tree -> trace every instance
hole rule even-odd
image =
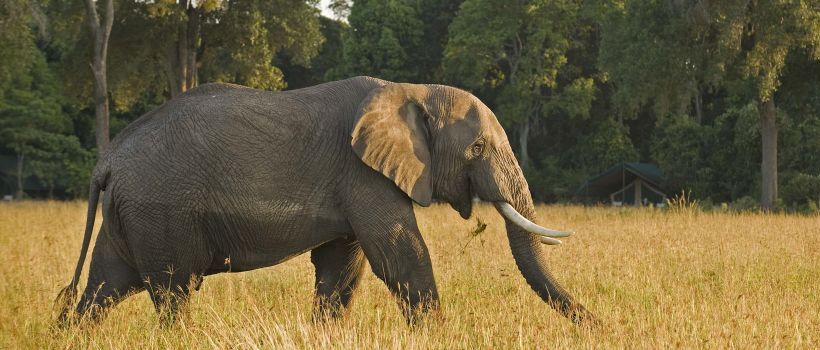
[[[809,50],[799,50],[793,54],[789,54],[781,79],[781,84],[778,95],[778,107],[789,117],[784,120],[782,132],[778,141],[782,149],[779,153],[779,168],[820,176],[820,86],[815,82],[820,81],[820,61],[811,59]]]
[[[741,77],[749,79],[756,91],[762,147],[761,174],[761,207],[765,210],[773,210],[778,197],[778,138],[777,113],[775,97],[780,85],[780,79],[789,55],[800,49],[807,49],[812,60],[820,60],[820,5],[816,2],[792,1],[735,1],[709,2],[709,11],[714,21],[720,24],[720,38],[724,49],[732,54]]]
[[[420,82],[420,62],[412,58],[415,53],[419,52],[422,42],[423,26],[417,17],[416,10],[404,1],[398,0],[359,0],[353,2],[348,19],[351,28],[343,35],[343,66],[330,74],[331,78],[344,78],[356,75],[369,75],[384,79],[405,82]]]
[[[34,37],[30,27],[32,7],[28,1],[22,0],[7,0],[0,4],[0,45],[0,98],[4,97],[2,93],[7,89],[15,76],[29,69],[32,59],[37,53],[37,49],[34,43]]]
[[[14,151],[17,155],[17,188],[15,197],[19,199],[23,196],[22,182],[24,177],[22,173],[25,160],[25,143],[22,139],[30,139],[30,135],[18,135],[16,129],[21,118],[15,111],[20,109],[17,104],[20,85],[27,85],[19,80],[22,73],[31,70],[33,61],[38,53],[37,49],[34,43],[34,36],[30,27],[32,8],[30,2],[19,0],[9,0],[0,4],[0,57],[0,135],[3,141],[3,147]],[[32,100],[27,96],[23,96],[22,100]]]
[[[305,65],[294,63],[291,57],[286,52],[281,52],[277,55],[276,66],[281,68],[284,78],[288,85],[288,89],[293,89],[306,87],[319,84],[332,79],[327,78],[333,70],[337,70],[343,64],[342,49],[342,33],[349,29],[347,23],[329,18],[322,17],[319,19],[321,31],[324,41],[318,54],[311,59],[309,67],[305,67]]]
[[[269,90],[280,90],[286,87],[281,70],[277,67],[278,55],[285,53],[289,58],[289,62],[306,67],[317,53],[323,41],[314,0],[205,0],[201,1],[177,0],[143,1],[131,0],[116,0],[118,20],[111,33],[108,64],[118,68],[109,71],[109,85],[115,109],[126,110],[146,95],[173,97],[203,82],[231,82]],[[88,93],[85,81],[72,73],[87,64],[76,59],[92,46],[83,37],[60,39],[67,43],[62,64],[65,68],[63,73],[69,94],[80,100]],[[71,2],[55,0],[55,14],[70,12]],[[59,18],[64,31],[71,33],[70,18],[66,19]]]
[[[688,105],[692,105],[698,122],[703,120],[703,95],[705,89],[727,89],[734,98],[743,97],[743,88],[751,85],[756,102],[761,140],[761,205],[764,210],[773,209],[777,199],[777,155],[778,133],[775,98],[780,82],[780,77],[790,54],[805,49],[813,60],[820,59],[820,4],[801,1],[769,1],[749,0],[677,2],[656,0],[628,2],[622,7],[616,6],[607,22],[601,50],[601,64],[610,75],[616,87],[615,103],[628,113],[634,113],[637,109],[651,101],[655,104],[656,112],[663,116],[685,113]],[[747,102],[738,102],[736,108],[742,108]]]
[[[81,147],[77,138],[71,135],[71,121],[62,113],[59,97],[57,82],[51,75],[44,58],[38,50],[23,71],[16,72],[2,91],[0,102],[0,147],[10,150],[17,155],[17,187],[16,198],[23,198],[23,179],[29,175],[33,175],[42,181],[53,194],[53,189],[60,176],[58,170],[73,166],[71,163],[87,156],[87,152]]]
[[[114,14],[113,0],[105,0],[103,17],[100,17],[97,10],[97,5],[104,1],[85,0],[87,15],[87,21],[93,41],[92,71],[94,79],[94,92],[93,96],[95,105],[96,127],[96,143],[98,156],[101,156],[105,151],[109,142],[109,108],[106,64],[108,49],[108,43],[113,24]]]
[[[390,80],[406,82],[423,82],[427,83],[443,81],[443,68],[441,63],[448,36],[448,27],[454,18],[463,0],[400,0],[378,1],[355,1],[333,0],[330,5],[337,17],[348,19],[350,24],[344,34],[343,42],[344,52],[342,68],[330,71],[329,79],[344,78],[355,75],[371,75]]]
[[[351,4],[352,0],[330,0],[328,7],[333,13],[336,20],[340,20],[345,19],[349,16],[350,12]]]
[[[448,28],[456,16],[456,14],[464,0],[407,0],[408,3],[415,8],[419,18],[422,19],[421,23],[423,27],[423,38],[424,44],[419,46],[419,51],[414,54],[419,62],[419,80],[425,82],[440,82],[444,81],[444,73],[442,63],[445,48],[448,41]]]
[[[145,52],[134,58],[146,63],[149,67],[162,70],[167,78],[169,93],[173,97],[197,85],[201,81],[227,81],[270,90],[279,90],[286,87],[281,70],[273,64],[278,52],[286,52],[293,63],[308,66],[311,58],[317,54],[323,40],[318,21],[318,11],[314,6],[315,0],[250,0],[246,1],[230,0],[216,0],[194,1],[189,0],[145,2],[132,0],[126,2],[131,14],[121,36],[114,35],[116,47],[122,44],[125,54],[121,56],[130,66],[128,51],[136,42]],[[164,45],[157,45],[154,38],[170,35],[175,39]],[[135,83],[124,78],[125,85]]]
[[[495,106],[502,123],[513,124],[517,128],[519,164],[526,169],[529,161],[528,145],[531,123],[545,117],[559,113],[582,116],[587,116],[595,93],[593,78],[583,69],[568,64],[567,54],[576,47],[572,37],[588,27],[581,25],[581,3],[574,1],[511,1],[502,3],[486,0],[466,0],[450,26],[449,42],[445,51],[445,70],[448,80],[475,89],[490,89],[495,95]]]
[[[726,53],[718,47],[719,41],[716,35],[716,26],[709,17],[707,1],[680,1],[651,0],[627,2],[624,6],[612,6],[604,15],[599,65],[608,73],[610,81],[617,87],[613,97],[618,113],[622,116],[632,117],[645,105],[652,104],[656,113],[661,116],[684,114],[692,110],[698,123],[702,123],[704,116],[703,105],[704,95],[707,91],[718,87],[724,76],[726,57],[718,57]]]

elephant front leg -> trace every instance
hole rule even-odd
[[[316,279],[315,286],[316,292],[314,300],[313,319],[317,321],[341,317],[349,306],[360,279],[365,261],[364,255],[360,246],[354,239],[338,239],[321,245],[311,251],[311,260],[316,270]]]
[[[366,257],[373,271],[387,286],[397,298],[404,316],[409,324],[414,324],[417,318],[439,308],[439,298],[435,282],[429,253],[417,226],[411,203],[405,199],[404,201],[389,203],[376,207],[370,207],[371,212],[361,216],[352,216],[350,221]]]
[[[416,319],[430,311],[438,309],[439,299],[428,251],[418,231],[398,224],[392,227],[386,229],[383,235],[362,242],[363,249],[373,271],[387,286],[398,300],[402,312],[408,323],[414,324]]]

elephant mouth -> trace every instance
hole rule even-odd
[[[472,214],[473,204],[473,199],[476,195],[473,190],[472,180],[468,178],[467,185],[466,198],[462,198],[458,206],[457,210],[462,218],[466,220],[470,218]]]
[[[470,218],[472,214],[473,204],[473,200],[476,196],[474,190],[474,186],[471,179],[468,177],[465,182],[465,188],[456,195],[454,199],[448,201],[453,209],[457,211],[462,218],[466,220]]]

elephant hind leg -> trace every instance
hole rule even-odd
[[[362,249],[355,239],[338,239],[321,245],[311,251],[311,260],[315,267],[316,275],[313,314],[314,321],[339,318],[349,306],[362,274],[364,265],[366,261]]]
[[[120,302],[130,295],[143,290],[143,285],[139,273],[122,259],[116,251],[110,238],[106,231],[102,230],[98,235],[92,256],[88,282],[76,310],[77,314],[81,317],[86,317],[91,320],[98,321],[104,316],[106,310]]]
[[[213,261],[213,253],[209,251],[208,246],[196,220],[197,216],[186,207],[171,207],[166,204],[161,203],[142,207],[139,216],[126,217],[124,223],[128,228],[129,245],[134,252],[137,267],[141,274],[142,280],[163,325],[170,325],[175,322],[185,307],[192,291],[199,289],[204,273]]]
[[[176,269],[171,266],[164,270],[156,272],[143,273],[143,278],[145,287],[148,291],[156,310],[160,317],[162,324],[167,325],[173,324],[184,310],[192,290],[198,290],[202,282],[202,274]]]

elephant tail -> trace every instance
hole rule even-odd
[[[55,308],[59,308],[59,313],[58,322],[65,325],[68,320],[70,311],[76,299],[77,291],[77,287],[88,250],[93,231],[98,203],[102,187],[96,179],[92,179],[91,183],[88,201],[87,221],[81,251],[74,275],[69,285],[62,289],[55,300]]]

